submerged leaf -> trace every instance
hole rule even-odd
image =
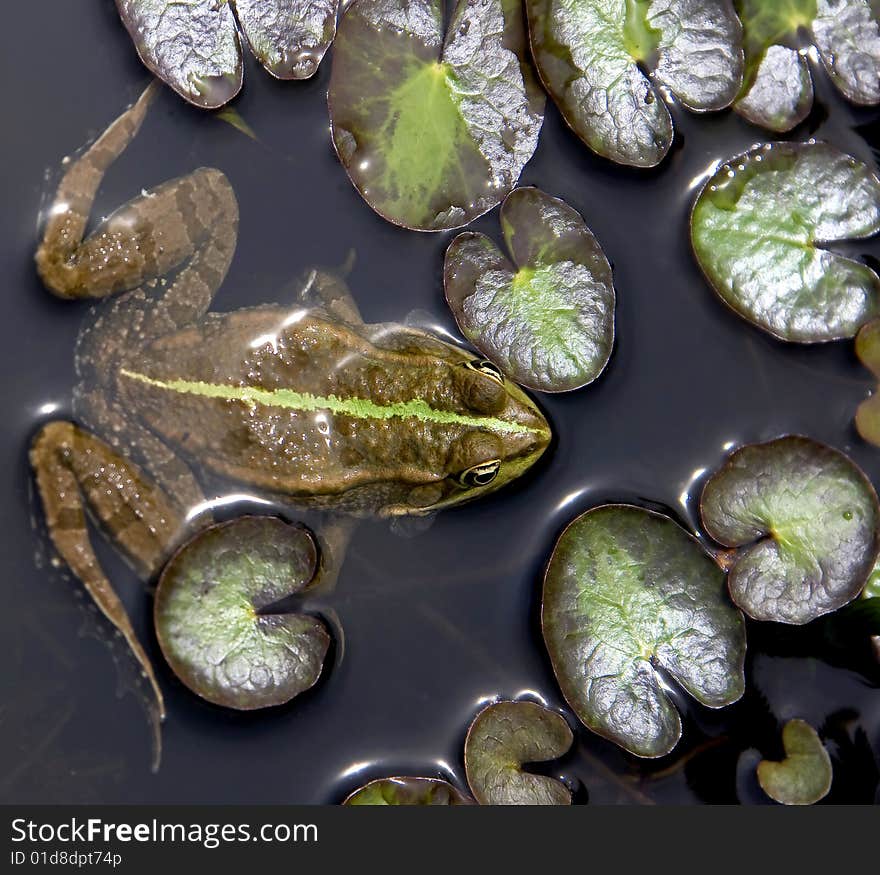
[[[272,612],[271,605],[302,590],[314,579],[318,558],[314,539],[307,530],[271,517],[244,517],[206,529],[196,535],[173,556],[161,575],[155,600],[155,624],[160,646],[171,668],[186,686],[210,702],[232,708],[247,710],[282,704],[314,685],[320,674],[330,639],[322,622],[305,614]]]
[[[334,37],[339,0],[232,0],[240,25],[253,53],[266,70],[279,79],[306,79],[314,74]]]
[[[710,536],[727,547],[739,548],[727,580],[733,600],[752,618],[795,624],[804,624],[853,600],[863,589],[880,550],[880,513],[876,493],[864,474],[843,453],[807,438],[792,436],[737,449],[705,485],[700,503],[703,525]]]
[[[523,167],[534,152],[543,118],[543,97],[533,83],[526,55],[521,8],[517,0],[459,0],[444,37],[442,0],[357,0],[342,17],[336,41],[328,99],[335,150],[353,183],[370,206],[389,221],[418,230],[440,230],[462,226],[496,205],[515,185]]]
[[[144,64],[156,75],[191,103],[204,108],[217,108],[232,99],[240,90],[243,77],[240,44],[232,9],[228,3],[209,0],[116,0],[120,15]]]
[[[740,48],[740,25],[729,0],[526,0],[532,49],[541,78],[573,131],[595,152],[620,163],[646,167],[660,163],[673,140],[673,122],[658,86],[665,86],[687,107],[697,111],[716,110],[729,106],[738,93],[742,78],[742,52]],[[650,69],[650,77],[641,71],[643,67]]]
[[[878,309],[880,278],[866,265],[827,250],[827,243],[864,238],[880,231],[880,182],[868,166],[824,143],[776,143],[758,146],[722,165],[707,182],[696,201],[691,218],[691,236],[696,259],[716,292],[735,312],[780,339],[808,343],[852,337]]]
[[[523,701],[506,701],[488,705],[476,717],[470,727],[466,738],[464,756],[468,783],[476,800],[482,805],[567,805],[571,803],[571,792],[560,781],[546,776],[527,773],[522,768],[523,764],[552,760],[562,756],[571,746],[573,739],[571,730],[562,715],[533,702]]]
[[[472,801],[451,784],[441,779],[418,777],[391,777],[371,781],[353,792],[342,803],[347,806],[366,805],[468,805]]]
[[[141,59],[150,70],[191,103],[204,108],[217,108],[231,100],[240,90],[243,78],[242,56],[236,16],[252,50],[262,65],[277,78],[302,79],[313,75],[333,39],[339,0],[191,0],[116,0],[120,15],[134,42]]]
[[[505,257],[489,237],[467,231],[455,238],[446,253],[444,279],[446,298],[464,335],[515,382],[540,391],[557,392],[578,388],[596,379],[608,363],[613,345],[615,296],[611,268],[598,243],[579,213],[563,202],[535,188],[517,188],[506,198],[501,210],[501,224],[513,263]]]
[[[762,760],[757,767],[758,780],[765,793],[777,802],[788,805],[811,805],[823,798],[830,790],[832,778],[832,767],[830,758],[815,730],[803,720],[794,719],[787,722],[783,728],[782,738],[786,756],[782,762]]]
[[[644,509],[622,505],[609,505],[590,510],[573,521],[558,539],[545,574],[542,607],[543,635],[564,697],[587,727],[641,757],[660,757],[672,750],[681,735],[681,717],[663,689],[658,667],[704,705],[718,709],[739,699],[744,689],[745,629],[742,614],[727,600],[723,573],[696,540],[670,519]]]
[[[797,50],[800,32],[807,32],[815,44],[826,70],[839,90],[851,101],[860,104],[880,103],[880,25],[877,13],[878,7],[869,0],[736,0],[736,7],[743,24],[745,59],[745,74],[742,94],[734,107],[751,122],[778,132],[788,131],[802,121],[811,110],[813,99],[813,83],[806,57]]]
[[[880,319],[874,319],[863,326],[856,338],[856,353],[861,363],[880,381]],[[880,388],[867,399],[861,403],[856,413],[855,422],[859,434],[868,442],[880,447]]]

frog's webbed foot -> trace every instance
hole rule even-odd
[[[82,155],[72,160],[58,187],[36,255],[37,270],[48,289],[63,298],[101,298],[119,291],[141,288],[177,270],[175,279],[151,305],[138,331],[148,336],[171,330],[203,315],[226,274],[236,245],[239,208],[232,188],[222,171],[202,167],[188,175],[163,184],[125,204],[101,223],[87,239],[83,237],[98,187],[107,169],[137,134],[157,86],[151,85],[131,108],[121,115]]]
[[[143,473],[97,438],[69,422],[55,421],[44,426],[32,442],[30,456],[50,538],[59,555],[83,585],[99,609],[122,635],[145,674],[153,690],[160,718],[164,718],[164,700],[152,666],[132,627],[128,614],[100,565],[90,541],[85,511],[89,509],[142,576],[153,575],[184,530],[185,520],[178,507],[144,477]]]

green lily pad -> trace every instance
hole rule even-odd
[[[801,33],[809,34],[830,77],[845,97],[857,104],[875,104],[880,102],[880,24],[878,20],[878,6],[869,0],[734,0],[743,26],[743,42],[746,62],[743,89],[734,107],[751,122],[778,132],[788,131],[802,121],[810,111],[813,101],[813,82],[806,56],[798,49]]]
[[[824,143],[778,143],[761,145],[723,164],[706,183],[696,201],[691,218],[691,237],[696,258],[709,282],[725,303],[750,322],[782,340],[807,343],[849,338],[878,310],[880,279],[867,265],[827,250],[827,243],[865,238],[880,231],[880,182],[866,165]]]
[[[442,0],[357,0],[344,14],[339,25],[328,97],[334,146],[355,187],[374,210],[390,221],[416,230],[435,231],[462,226],[495,206],[515,185],[523,167],[534,153],[543,119],[544,96],[533,80],[526,54],[522,12],[518,0],[458,0],[444,36]]]
[[[150,70],[189,102],[204,108],[217,108],[231,100],[240,90],[243,79],[241,44],[236,17],[254,53],[262,65],[277,78],[300,79],[313,75],[334,35],[339,0],[168,0],[116,0],[119,13],[134,42],[141,59]]]
[[[590,510],[573,521],[557,541],[545,575],[542,606],[543,634],[558,682],[568,703],[587,727],[641,757],[661,757],[673,749],[682,734],[681,718],[663,688],[658,666],[702,704],[718,709],[738,700],[744,691],[745,628],[742,614],[727,600],[723,573],[693,537],[665,516],[632,506],[609,505]]]
[[[710,536],[727,547],[738,548],[727,581],[733,600],[752,618],[800,625],[837,609],[855,598],[862,591],[880,550],[880,512],[874,488],[855,464],[840,452],[805,437],[790,436],[736,450],[706,484],[699,503],[704,527]]]
[[[830,758],[815,730],[803,720],[793,718],[783,726],[782,738],[786,756],[782,762],[762,760],[757,767],[757,776],[761,787],[768,796],[777,802],[787,805],[811,805],[823,798],[830,790],[832,779],[832,766]]]
[[[857,355],[861,363],[880,381],[880,319],[875,319],[864,325],[857,335],[855,346]],[[855,422],[859,434],[867,441],[880,447],[880,393],[876,390],[871,396],[861,403],[856,413]]]
[[[595,380],[607,365],[613,347],[615,294],[611,266],[580,214],[562,201],[534,188],[517,188],[505,199],[500,216],[505,239],[514,263],[507,259],[490,238],[468,231],[456,237],[446,252],[444,275],[445,295],[459,326],[470,342],[515,382],[539,391],[556,392],[578,388]]]
[[[729,1],[720,0],[526,0],[531,44],[539,75],[571,128],[596,153],[619,163],[644,167],[654,166],[664,158],[673,140],[673,122],[660,88],[665,87],[687,107],[696,111],[718,110],[730,105],[741,88],[743,62],[740,24]]]
[[[468,783],[476,800],[484,805],[570,805],[571,793],[563,783],[547,776],[531,774],[522,770],[523,764],[548,761],[562,756],[571,746],[574,736],[562,715],[533,702],[523,701],[506,701],[488,705],[476,717],[469,728],[465,743],[464,758]]]
[[[471,804],[471,800],[451,784],[441,779],[418,777],[392,777],[374,780],[357,789],[344,800],[343,804],[348,806],[365,805],[462,805]]]
[[[306,588],[315,576],[319,557],[314,539],[306,529],[269,517],[244,517],[200,531],[171,558],[160,576],[155,602],[155,624],[159,643],[169,665],[184,684],[206,700],[230,708],[248,710],[283,704],[314,685],[319,676],[331,640],[322,622],[305,614],[273,612],[271,605]]]

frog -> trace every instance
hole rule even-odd
[[[120,599],[97,557],[88,524],[89,518],[145,582],[154,579],[175,548],[214,519],[204,486],[206,477],[242,487],[277,504],[318,514],[325,524],[320,540],[325,573],[338,572],[349,528],[341,519],[422,517],[489,494],[527,472],[551,442],[551,426],[535,402],[488,361],[427,331],[397,323],[367,324],[340,274],[316,268],[308,271],[292,302],[261,304],[222,313],[209,310],[236,251],[239,215],[234,189],[222,170],[204,167],[143,192],[85,233],[103,175],[138,134],[157,89],[155,82],[87,148],[65,166],[36,251],[36,270],[46,288],[61,299],[92,300],[94,310],[83,323],[75,348],[76,386],[70,418],[43,422],[30,444],[29,457],[50,540],[58,556],[125,640],[153,689],[161,720],[165,702],[154,671]]]

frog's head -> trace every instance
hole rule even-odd
[[[552,435],[550,425],[537,406],[521,388],[508,380],[492,362],[467,355],[451,365],[453,381],[461,406],[467,413],[458,415],[459,421],[466,420],[466,427],[446,446],[445,465],[440,478],[411,490],[405,504],[385,508],[385,515],[425,515],[485,496],[519,477],[537,461],[549,445]]]

